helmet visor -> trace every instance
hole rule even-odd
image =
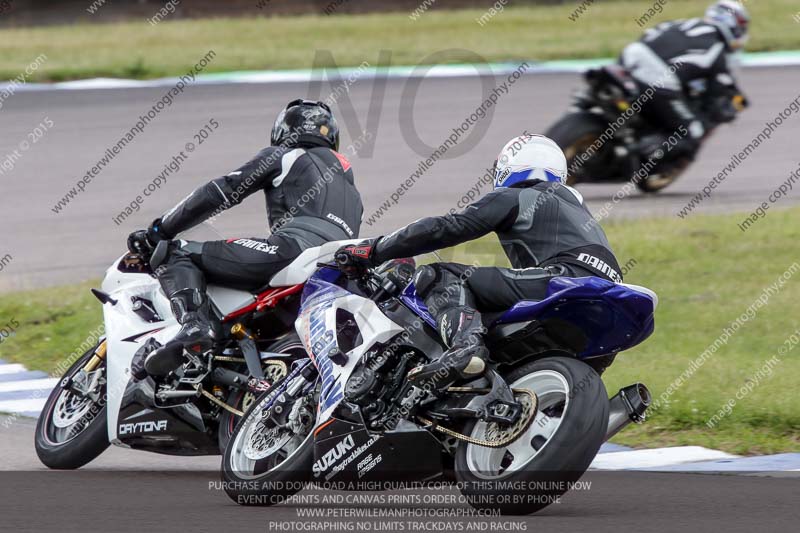
[[[527,169],[514,171],[504,175],[496,175],[495,183],[495,187],[510,187],[525,181],[534,180],[563,183],[564,179],[555,171],[551,169],[540,169]]]

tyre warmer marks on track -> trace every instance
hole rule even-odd
[[[591,465],[592,470],[630,470],[672,472],[718,472],[741,473],[800,471],[800,453],[789,453],[752,457],[742,457],[698,446],[686,446],[651,449],[635,449],[606,442]],[[59,380],[39,371],[28,371],[23,365],[0,362],[0,412],[29,417],[38,417],[50,392]]]

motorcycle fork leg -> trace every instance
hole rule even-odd
[[[105,359],[107,352],[107,342],[105,339],[98,347],[95,352],[87,363],[82,370],[87,373],[94,371],[103,361]]]

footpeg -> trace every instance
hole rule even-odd
[[[246,387],[249,392],[258,395],[262,393],[267,392],[272,386],[272,382],[266,379],[259,379],[254,377],[249,379],[248,379]]]

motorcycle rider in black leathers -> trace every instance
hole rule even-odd
[[[348,275],[355,278],[364,269],[391,259],[411,256],[457,245],[492,232],[496,233],[513,268],[481,267],[450,263],[440,263],[418,267],[414,277],[417,293],[423,298],[438,326],[441,336],[450,349],[438,360],[411,370],[407,378],[413,382],[435,382],[434,387],[441,389],[460,379],[472,378],[483,373],[488,353],[483,340],[485,332],[481,312],[502,312],[522,300],[545,298],[550,278],[558,276],[576,277],[597,276],[616,282],[622,281],[619,266],[603,231],[585,206],[579,192],[563,184],[568,173],[565,155],[554,141],[541,135],[523,135],[512,140],[504,147],[495,164],[495,190],[458,213],[421,219],[386,236],[343,247],[337,253],[337,260]]]
[[[278,116],[271,132],[271,146],[260,151],[253,159],[237,169],[198,188],[167,213],[153,222],[149,228],[132,233],[127,241],[130,251],[148,258],[182,328],[174,339],[145,358],[145,370],[152,376],[166,375],[183,363],[183,349],[202,354],[210,348],[216,335],[206,292],[206,282],[254,292],[268,284],[272,276],[289,264],[305,249],[334,240],[351,239],[358,236],[363,209],[360,195],[355,186],[350,163],[338,150],[339,130],[330,108],[323,103],[295,99]],[[243,238],[204,242],[176,240],[178,235],[241,201],[258,190],[265,193],[271,235],[267,238]]]
[[[704,18],[666,22],[646,31],[641,40],[630,44],[622,52],[619,63],[631,73],[642,92],[651,86],[656,92],[643,106],[642,113],[646,119],[663,131],[665,135],[679,138],[673,149],[666,153],[661,148],[661,140],[644,143],[642,155],[655,161],[664,156],[669,160],[694,159],[708,126],[688,106],[691,97],[705,99],[714,111],[713,122],[717,124],[734,120],[737,110],[732,102],[732,96],[739,93],[732,71],[732,54],[743,47],[748,38],[749,15],[745,7],[733,0],[722,0],[709,7]],[[742,100],[741,105],[746,105],[746,100]]]

